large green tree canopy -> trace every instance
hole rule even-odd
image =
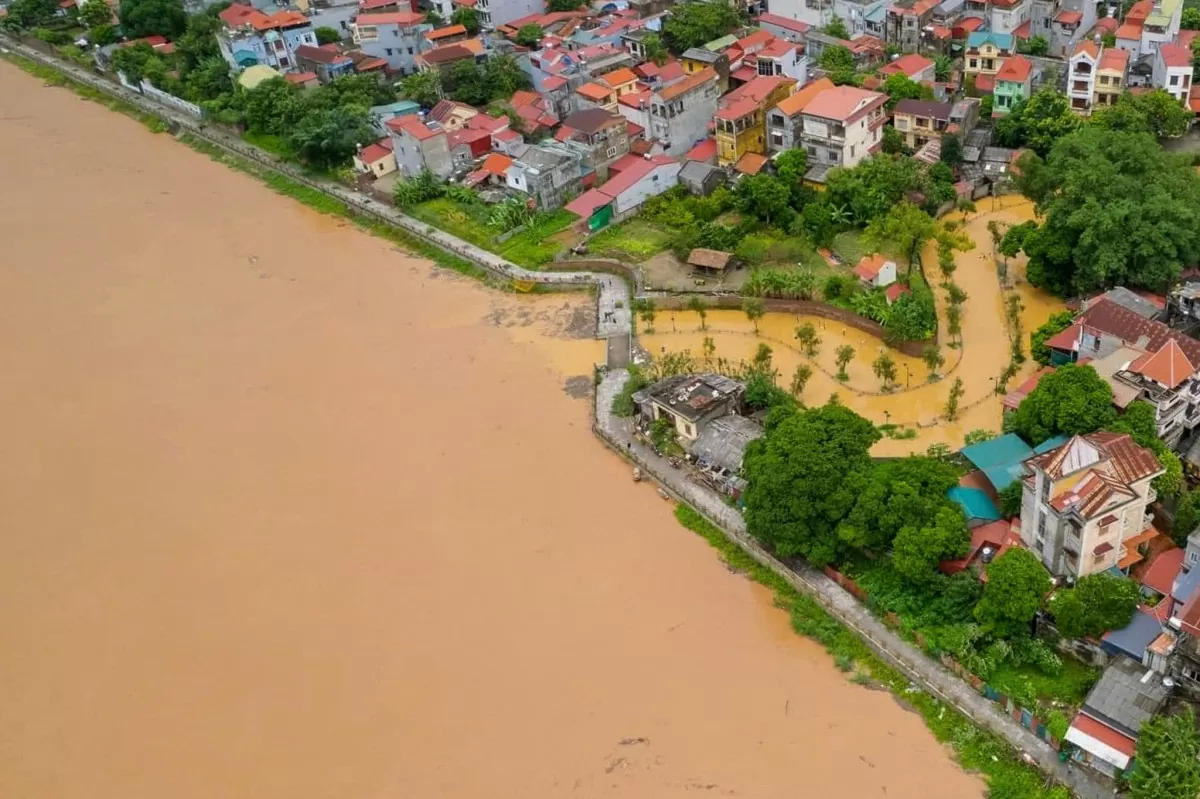
[[[130,38],[159,35],[174,39],[186,30],[188,18],[181,0],[121,0],[119,8],[119,19],[123,30]]]
[[[1030,625],[1051,586],[1050,575],[1035,555],[1024,548],[1014,548],[1007,551],[987,566],[986,571],[988,579],[981,598],[974,611],[977,620],[990,632],[1003,637],[1018,637],[1029,633]]]
[[[784,557],[801,555],[818,566],[834,561],[840,549],[835,527],[855,503],[869,477],[871,462],[867,451],[881,437],[873,424],[840,404],[830,404],[789,414],[769,428],[765,437],[749,445],[743,464],[748,483],[745,499],[748,532]]]
[[[662,29],[662,39],[669,49],[677,55],[693,47],[697,47],[726,35],[741,22],[740,16],[731,4],[714,0],[707,2],[686,2],[672,7]]]
[[[1176,715],[1160,715],[1147,722],[1140,730],[1137,745],[1137,766],[1130,777],[1130,796],[1134,799],[1179,799],[1183,797],[1195,797],[1200,791],[1200,734],[1197,730],[1194,712],[1189,705]]]
[[[908,526],[919,527],[935,517],[939,509],[950,505],[945,493],[958,482],[958,474],[953,467],[938,459],[921,456],[912,456],[883,463],[875,467],[858,495],[850,512],[837,529],[839,537],[850,546],[878,553],[886,552],[901,529]]]
[[[1116,420],[1116,412],[1112,404],[1112,389],[1090,365],[1065,364],[1052,373],[1042,377],[1035,389],[1026,396],[1012,416],[1010,424],[1013,430],[1035,446],[1058,434],[1074,435],[1095,432]]]
[[[1028,275],[1030,282],[1064,296],[1088,294],[1119,284],[1161,290],[1179,277],[1184,266],[1200,260],[1200,182],[1188,159],[1165,152],[1150,134],[1106,129],[1090,125],[1059,140],[1045,160],[1031,154],[1021,157],[1018,188],[1036,203],[1045,221],[1022,242],[1029,257]]]
[[[1050,608],[1055,617],[1058,630],[1062,635],[1070,638],[1097,637],[1110,630],[1123,628],[1129,624],[1137,607],[1140,597],[1139,584],[1129,579],[1105,572],[1084,576],[1074,587],[1056,592],[1050,604]]]

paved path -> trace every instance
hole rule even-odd
[[[615,368],[628,364],[632,319],[630,286],[622,279],[606,273],[582,271],[562,271],[546,272],[526,269],[454,236],[399,212],[393,207],[335,182],[316,179],[295,169],[262,150],[213,126],[205,125],[192,116],[154,101],[138,92],[99,76],[90,70],[49,56],[0,33],[0,50],[6,49],[67,74],[78,81],[136,106],[173,124],[177,129],[199,137],[225,150],[258,162],[295,180],[337,198],[356,211],[396,226],[427,242],[470,261],[499,277],[548,285],[594,285],[598,287],[597,338],[608,340],[608,363]]]
[[[746,553],[787,580],[793,587],[814,597],[837,619],[857,633],[877,654],[907,675],[915,684],[950,705],[980,726],[1006,739],[1016,750],[1031,757],[1045,774],[1057,782],[1068,786],[1081,799],[1100,799],[1115,794],[1113,785],[1079,766],[1060,762],[1058,753],[951,672],[891,631],[849,593],[820,571],[801,563],[784,564],[765,551],[748,533],[741,513],[727,505],[719,494],[686,478],[684,471],[671,467],[666,460],[632,438],[632,420],[611,415],[612,402],[629,378],[625,369],[608,372],[596,389],[596,433],[618,452],[637,464],[671,494],[700,511]]]

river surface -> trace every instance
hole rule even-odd
[[[702,540],[676,525],[667,504],[592,437],[580,380],[603,350],[586,336],[592,315],[586,295],[522,298],[494,293],[302,207],[160,134],[0,64],[0,437],[0,796],[28,799],[386,799],[397,797],[862,797],[968,799],[981,795],[981,782],[960,771],[919,720],[888,694],[853,685],[818,646],[794,635],[763,589],[728,571]]]

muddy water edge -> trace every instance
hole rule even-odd
[[[632,484],[623,464],[594,443],[586,403],[563,390],[594,342],[573,353],[535,342],[530,325],[504,323],[535,305],[532,328],[559,330],[586,298],[508,299],[407,256],[335,219],[319,216],[121,116],[0,64],[0,185],[22,189],[0,193],[0,413],[6,445],[0,453],[0,645],[0,795],[42,798],[509,796],[727,796],[975,797],[982,789],[892,696],[851,685],[815,644],[795,636],[762,590],[722,567],[702,540],[682,530],[652,490]]]

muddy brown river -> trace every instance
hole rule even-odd
[[[981,796],[981,782],[960,771],[919,720],[887,694],[852,685],[817,645],[795,636],[763,590],[725,568],[703,541],[675,524],[669,507],[592,438],[586,401],[564,387],[601,353],[595,342],[571,338],[588,312],[584,296],[523,299],[494,293],[309,210],[133,121],[0,64],[0,620],[0,795],[20,799],[389,799],[396,797],[863,797],[963,799]]]

